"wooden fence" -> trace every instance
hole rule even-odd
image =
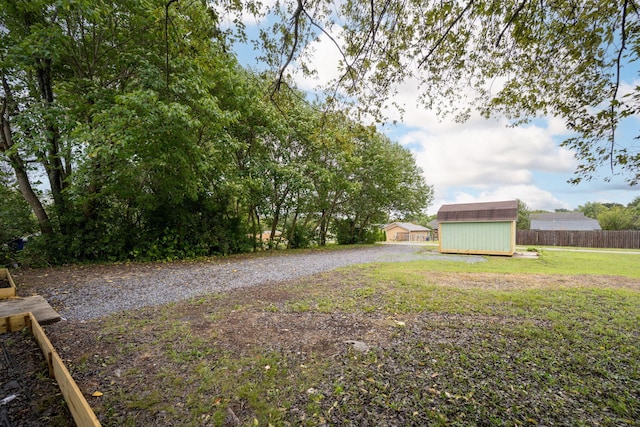
[[[598,248],[617,248],[640,249],[640,230],[608,231],[583,231],[537,230],[517,230],[516,237],[516,244],[524,246],[568,246]]]

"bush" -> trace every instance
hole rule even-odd
[[[301,249],[310,247],[312,244],[314,239],[314,235],[313,231],[300,226],[299,226],[294,229],[293,235],[291,236],[291,233],[286,233],[292,237],[289,239],[289,248],[294,249]]]
[[[25,201],[19,191],[3,182],[0,176],[0,266],[9,266],[19,261],[21,248],[18,243],[21,239],[34,233],[38,227],[34,216],[29,206]]]
[[[344,220],[336,220],[334,223],[334,227],[338,243],[343,245],[354,244],[369,244],[385,240],[385,232],[376,226],[371,226],[361,229],[359,225],[355,224],[350,220],[346,219]]]
[[[177,204],[159,202],[149,209],[137,209],[114,202],[95,207],[93,216],[89,218],[78,209],[70,209],[58,221],[57,232],[51,236],[42,236],[35,241],[28,254],[30,263],[57,265],[72,262],[111,262],[132,259],[147,261],[160,260],[171,260],[251,251],[252,246],[241,219],[227,213],[225,204],[203,197],[196,200],[187,200]]]

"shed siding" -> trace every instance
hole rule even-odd
[[[509,255],[513,255],[515,251],[515,221],[497,221],[493,222],[440,222],[440,252],[451,253],[486,254]]]

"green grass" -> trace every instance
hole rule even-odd
[[[626,254],[620,253],[597,252],[555,251],[541,249],[539,253],[539,259],[516,258],[496,256],[486,256],[487,262],[481,262],[470,264],[459,262],[445,262],[438,260],[415,261],[420,264],[413,270],[427,270],[457,272],[480,272],[545,274],[590,275],[610,275],[640,278],[640,254],[632,251]],[[399,270],[404,269],[404,264],[395,263],[395,267]],[[431,248],[426,252],[434,252]]]
[[[120,343],[121,354],[111,355],[104,367],[106,378],[116,365],[129,366],[129,362],[147,353],[158,367],[144,373],[131,365],[127,371],[133,384],[105,394],[102,414],[121,414],[103,425],[132,425],[157,422],[184,425],[224,425],[231,411],[243,425],[425,425],[462,426],[583,425],[624,426],[637,425],[640,413],[640,280],[640,255],[544,251],[540,260],[488,257],[486,262],[472,264],[436,261],[378,264],[355,267],[279,285],[287,299],[275,302],[225,295],[195,299],[192,304],[173,305],[144,314],[120,315],[101,325],[105,342]],[[218,345],[215,323],[233,312],[254,316],[262,322],[286,314],[322,319],[331,316],[378,323],[378,333],[387,337],[384,345],[373,346],[365,355],[340,345],[330,356],[292,351],[285,345],[250,345],[237,352]],[[601,280],[588,275],[616,276]],[[192,321],[179,320],[185,312]]]

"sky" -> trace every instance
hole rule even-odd
[[[486,119],[476,114],[463,123],[437,117],[435,113],[418,106],[415,98],[417,85],[410,81],[400,87],[394,102],[404,106],[405,112],[402,117],[395,111],[387,111],[390,122],[397,119],[397,124],[383,126],[379,130],[411,151],[423,172],[426,182],[434,187],[434,200],[427,210],[427,214],[434,215],[443,204],[498,201],[520,199],[532,210],[576,209],[588,202],[619,203],[626,205],[640,195],[640,187],[629,187],[622,178],[611,177],[611,182],[605,182],[604,177],[611,175],[611,171],[604,167],[600,176],[576,185],[568,184],[578,164],[573,153],[559,144],[571,135],[562,121],[553,117],[540,118],[521,127],[508,127],[508,120],[498,118]],[[336,76],[339,53],[326,38],[313,46],[313,61],[318,73],[318,80],[311,80],[300,73],[292,73],[298,88],[312,92],[320,85]],[[633,139],[640,125],[640,117],[630,117],[619,133],[618,140],[639,146]],[[255,68],[254,52],[247,48],[237,52],[240,61],[243,65]],[[630,89],[640,83],[632,79],[639,75],[636,68],[623,75],[623,87]]]

